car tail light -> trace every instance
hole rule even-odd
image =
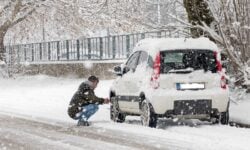
[[[157,54],[154,61],[153,68],[153,73],[151,79],[151,86],[155,89],[157,89],[159,86],[160,69],[160,52],[158,53]]]
[[[221,77],[221,87],[222,89],[226,89],[227,87],[226,79],[224,75],[222,76]]]
[[[226,89],[227,87],[227,83],[226,78],[223,72],[222,71],[222,65],[219,59],[219,55],[218,52],[214,52],[214,53],[216,60],[216,68],[218,73],[221,74],[221,79],[220,84],[222,89]]]
[[[221,72],[222,70],[222,65],[219,59],[219,58],[218,54],[219,56],[218,52],[215,51],[214,53],[216,60],[216,66],[217,72]]]

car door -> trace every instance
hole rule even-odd
[[[114,84],[115,84],[115,87],[116,95],[125,96],[131,95],[130,94],[132,90],[130,89],[132,88],[128,88],[129,86],[129,82],[131,82],[130,76],[134,73],[137,65],[139,56],[139,52],[136,52],[132,54],[129,58],[125,64],[125,66],[123,66],[123,72],[122,76],[117,79]]]
[[[123,69],[123,74],[119,79],[115,81],[115,88],[116,96],[118,97],[118,101],[119,107],[123,112],[127,112],[132,113],[133,111],[133,109],[131,105],[131,100],[132,92],[134,87],[131,86],[132,79],[131,78],[133,75],[137,66],[140,52],[134,52],[129,58],[125,64],[124,68]]]
[[[145,66],[141,65],[147,60],[147,54],[146,52],[138,51],[133,54],[128,61],[127,60],[126,66],[129,71],[122,76],[121,83],[123,87],[119,93],[121,94],[119,104],[120,108],[124,110],[123,111],[134,113],[139,113],[139,91],[142,85],[142,77],[144,72],[142,71]],[[138,66],[140,66],[139,70],[138,67]]]

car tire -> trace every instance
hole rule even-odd
[[[215,121],[210,121],[214,124],[219,124],[219,123],[223,125],[227,125],[229,122],[229,112],[228,111],[224,112],[219,113],[219,115],[217,115],[214,119],[210,119]]]
[[[154,112],[152,105],[145,100],[141,103],[140,112],[141,110],[141,121],[143,126],[146,126],[154,128],[157,126],[157,116]]]
[[[114,97],[112,97],[111,100],[110,112],[110,116],[111,120],[113,120],[115,122],[120,122],[120,123],[124,122],[126,117],[125,114],[123,114],[120,112],[118,103],[116,98]]]
[[[229,113],[227,110],[226,112],[222,112],[220,115],[220,123],[224,125],[227,125],[229,122]]]

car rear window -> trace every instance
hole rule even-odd
[[[197,70],[212,71],[210,72],[215,73],[217,72],[216,65],[216,59],[213,51],[209,50],[198,50],[192,49],[194,50],[183,50],[163,51],[160,53],[161,57],[161,73],[189,73],[193,71],[193,70]]]

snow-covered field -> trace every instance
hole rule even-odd
[[[139,140],[136,138],[141,137],[142,142],[146,142],[152,145],[157,149],[202,149],[207,150],[224,149],[243,149],[248,150],[250,146],[250,129],[219,125],[212,125],[207,122],[200,122],[195,120],[191,120],[179,122],[174,122],[167,120],[160,120],[157,129],[148,128],[140,126],[140,121],[138,117],[128,117],[125,123],[121,124],[111,122],[109,118],[109,105],[101,105],[99,112],[89,120],[91,121],[93,129],[110,130],[115,133],[120,133],[124,136],[131,135],[136,135],[133,140]],[[46,123],[52,125],[56,125],[60,124],[69,127],[76,125],[76,121],[69,118],[67,114],[67,110],[68,104],[72,96],[80,84],[84,79],[57,78],[40,75],[38,76],[32,76],[18,77],[15,79],[0,79],[0,115],[7,115],[15,117],[19,117]],[[250,124],[250,96],[246,96],[247,99],[237,104],[231,103],[230,110],[230,118],[231,120]],[[101,97],[108,97],[108,92],[113,80],[101,80],[96,90],[96,94]],[[0,144],[0,149],[4,148]],[[3,130],[0,125],[0,131]],[[3,142],[0,137],[0,143]],[[95,148],[100,150],[100,147]]]

